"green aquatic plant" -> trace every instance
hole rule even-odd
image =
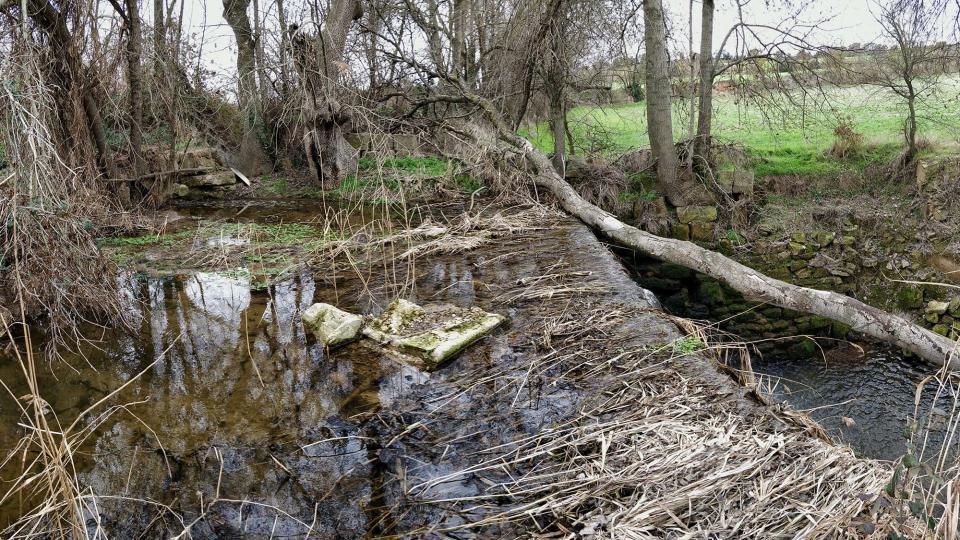
[[[688,355],[704,349],[707,345],[698,337],[690,335],[679,339],[673,342],[673,350],[675,355]]]

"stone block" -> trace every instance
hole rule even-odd
[[[704,222],[694,222],[690,224],[690,236],[693,241],[710,242],[715,239],[715,234],[716,226],[714,223]]]
[[[690,225],[681,223],[679,224],[674,224],[672,228],[671,233],[672,237],[679,240],[690,241]]]
[[[219,171],[211,173],[182,178],[182,183],[188,187],[215,187],[235,184],[237,182],[235,174],[231,171]]]
[[[363,329],[364,335],[378,342],[419,357],[427,362],[426,369],[434,369],[444,362],[487,334],[506,320],[502,315],[489,313],[475,307],[466,309],[450,305],[434,305],[423,307],[403,299],[397,299],[384,312]]]
[[[713,222],[717,220],[718,212],[716,206],[685,206],[677,209],[678,218],[681,223],[688,224],[696,221],[703,222]]]
[[[312,331],[317,338],[328,347],[333,347],[355,339],[363,323],[362,317],[341,310],[331,305],[323,303],[315,303],[302,313],[301,318],[307,328]]]

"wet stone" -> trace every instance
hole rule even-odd
[[[315,303],[302,313],[301,317],[306,327],[310,329],[321,342],[330,347],[342,344],[355,339],[363,323],[362,317],[348,313],[326,303]]]
[[[402,352],[416,356],[426,361],[428,369],[434,369],[497,327],[505,320],[504,316],[487,312],[477,307],[461,308],[451,305],[430,305],[423,307],[403,299],[397,299],[378,317],[362,330],[364,335],[382,344],[388,345]]]
[[[237,180],[233,172],[228,170],[188,177],[183,179],[183,184],[189,187],[215,187],[235,184]]]
[[[718,215],[717,208],[713,206],[687,206],[677,208],[678,218],[681,223],[688,224],[695,222],[713,222],[717,220]]]

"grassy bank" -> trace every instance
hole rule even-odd
[[[740,144],[746,147],[754,158],[754,169],[758,176],[778,174],[813,175],[834,174],[849,170],[861,170],[874,163],[885,163],[901,150],[906,103],[888,92],[871,87],[830,88],[823,103],[814,103],[814,98],[795,95],[792,104],[783,100],[775,106],[763,107],[746,103],[734,95],[715,95],[714,134],[719,142]],[[579,153],[593,152],[613,156],[633,148],[648,146],[645,103],[603,106],[578,106],[570,112],[570,127]],[[960,110],[950,104],[947,96],[958,91],[960,83],[952,80],[936,101],[920,103],[918,118],[920,136],[932,143],[931,152],[955,152],[960,145]],[[839,160],[826,155],[834,141],[834,130],[841,121],[848,121],[864,138],[865,152],[851,159]],[[552,151],[552,137],[545,121],[524,133],[534,144],[545,151]],[[688,103],[677,102],[674,111],[674,132],[676,141],[686,137]]]

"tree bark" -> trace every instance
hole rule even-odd
[[[261,126],[261,104],[256,81],[256,56],[253,30],[247,12],[251,0],[223,0],[224,9],[223,13],[236,38],[238,50],[237,58],[238,80],[238,101],[244,121],[244,134],[242,138],[240,148],[229,157],[232,165],[248,176],[256,176],[265,172],[268,167],[268,160],[257,136]]]
[[[344,136],[352,120],[349,110],[341,106],[338,100],[340,69],[347,36],[353,22],[364,15],[359,0],[333,0],[319,37],[309,38],[302,33],[294,37],[293,46],[296,56],[295,63],[304,85],[304,112],[306,128],[304,139],[304,151],[314,176],[324,189],[331,189],[346,177],[357,172],[357,153]]]
[[[686,196],[678,183],[678,159],[673,140],[672,111],[672,93],[669,60],[667,52],[667,39],[664,14],[661,0],[644,0],[643,6],[645,31],[646,95],[647,103],[646,112],[651,150],[657,163],[657,175],[659,183],[669,201],[676,206],[684,206]]]
[[[257,71],[257,77],[259,84],[259,96],[260,110],[262,115],[265,111],[267,102],[269,97],[270,83],[265,63],[265,56],[263,42],[263,25],[260,11],[259,0],[253,0],[254,28],[254,42]],[[266,118],[264,117],[262,122],[266,123]]]
[[[561,176],[565,176],[566,152],[565,138],[566,132],[566,114],[563,94],[562,89],[550,90],[550,126],[553,138],[553,164],[555,169]]]
[[[153,62],[154,78],[159,82],[164,71],[165,57],[165,37],[166,27],[164,13],[164,4],[163,0],[153,0]]]
[[[57,79],[58,100],[62,108],[60,112],[65,144],[63,150],[65,156],[74,154],[75,144],[70,140],[75,136],[72,132],[73,120],[79,121],[85,126],[87,133],[80,134],[79,138],[87,137],[95,150],[97,165],[101,172],[110,177],[116,176],[116,168],[104,133],[102,117],[99,106],[93,96],[92,89],[95,83],[81,73],[82,62],[63,14],[48,0],[27,0],[29,16],[49,37],[54,59],[58,62],[57,71]],[[75,91],[80,97],[80,110],[74,109],[70,95]]]
[[[701,25],[699,107],[696,142],[694,152],[698,167],[703,164],[709,165],[710,155],[712,120],[713,68],[712,46],[713,32],[714,0],[702,0]]]
[[[281,82],[281,90],[283,95],[281,101],[285,102],[289,94],[289,79],[287,54],[289,49],[289,34],[287,20],[283,0],[276,0],[276,3],[281,36],[280,60]]]
[[[659,237],[623,223],[619,219],[584,200],[554,169],[548,157],[511,129],[489,101],[472,94],[464,97],[482,108],[497,132],[492,137],[487,128],[472,126],[477,139],[487,143],[498,139],[506,142],[522,155],[531,166],[535,184],[551,192],[565,210],[619,245],[638,250],[656,258],[692,269],[724,282],[751,300],[825,317],[849,325],[853,330],[907,350],[935,364],[960,371],[960,351],[958,343],[919,326],[902,317],[888,313],[841,294],[793,285],[767,276],[720,254],[700,247],[691,242]]]
[[[130,140],[132,158],[135,174],[143,174],[144,164],[142,141],[143,117],[143,92],[142,69],[142,28],[139,10],[139,0],[126,0],[127,44],[126,48],[127,58],[127,74],[129,90]]]

